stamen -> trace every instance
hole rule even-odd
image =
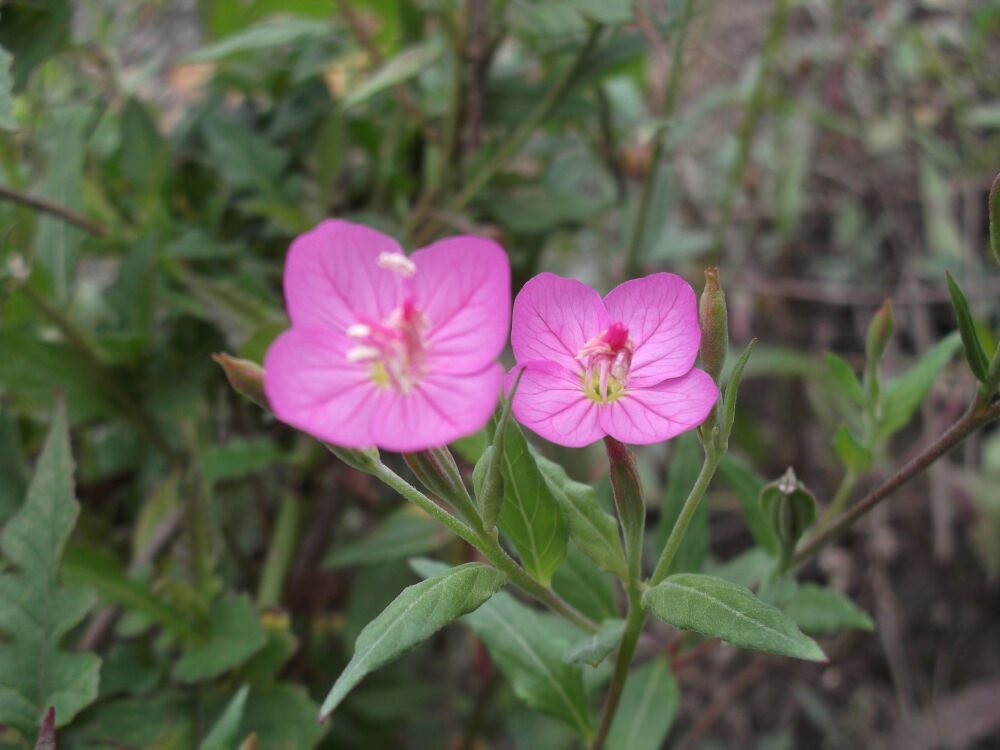
[[[401,253],[392,253],[386,252],[380,254],[377,260],[378,267],[384,268],[400,275],[406,278],[412,277],[416,271],[416,267],[412,260]]]
[[[378,358],[380,353],[379,349],[373,346],[360,345],[349,350],[346,355],[349,362],[360,362],[373,360]]]
[[[628,329],[620,322],[614,322],[607,329],[589,340],[578,353],[576,358],[583,366],[582,385],[587,396],[597,403],[609,403],[621,396],[625,388],[634,350],[634,344],[628,335]],[[595,379],[595,366],[598,372]]]
[[[361,323],[350,325],[346,331],[347,337],[358,339],[363,339],[369,337],[372,333],[371,326]]]

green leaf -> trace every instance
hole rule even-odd
[[[127,576],[115,556],[107,549],[71,544],[65,551],[62,568],[62,581],[72,586],[87,585],[93,586],[103,600],[131,609],[150,619],[163,625],[176,635],[189,640],[197,639],[199,635],[194,626],[178,614],[175,608],[157,596],[144,584]]]
[[[461,623],[475,632],[484,643],[497,666],[509,681],[516,695],[534,709],[567,722],[588,740],[592,734],[592,726],[580,666],[564,664],[561,657],[569,645],[563,623],[552,616],[542,614],[520,603],[513,596],[500,591],[476,611],[462,618]],[[426,576],[438,573],[445,566],[434,561],[416,560],[410,563],[419,574]]]
[[[679,686],[668,659],[658,655],[630,675],[621,698],[620,706],[609,733],[606,746],[607,750],[657,750],[662,747],[675,719],[680,697]]]
[[[391,661],[428,638],[451,621],[478,608],[499,590],[506,580],[504,574],[492,567],[481,563],[468,563],[447,570],[403,590],[383,612],[364,628],[357,640],[352,658],[329,692],[320,709],[320,721],[324,721],[350,691],[365,675]]]
[[[625,628],[625,621],[620,619],[604,621],[599,631],[571,645],[564,655],[563,660],[566,664],[585,663],[595,667],[618,646]]]
[[[569,603],[595,621],[617,618],[619,614],[616,605],[612,581],[607,575],[601,572],[593,561],[581,551],[575,543],[571,543],[568,548],[566,559],[555,572],[552,579],[552,588]]]
[[[283,199],[278,181],[288,159],[288,152],[270,143],[257,133],[238,121],[213,118],[206,120],[202,126],[213,162],[218,168],[225,180],[235,189],[253,191],[270,200],[282,203]]]
[[[214,603],[209,615],[209,637],[206,642],[197,644],[186,651],[174,667],[174,677],[181,682],[197,682],[215,677],[242,664],[263,648],[266,642],[266,636],[257,612],[248,596],[225,596]]]
[[[185,64],[217,61],[241,54],[257,52],[270,52],[283,47],[293,48],[305,43],[324,39],[332,35],[332,28],[321,20],[276,16],[261,21],[250,27],[209,44],[185,56],[181,62]]]
[[[1000,215],[1000,190],[997,189],[1000,184],[1000,173],[994,179],[989,193],[988,202],[989,230],[989,243],[995,261],[1000,265]]]
[[[701,466],[700,448],[695,433],[691,431],[676,438],[674,442],[674,451],[668,468],[667,481],[661,508],[661,515],[656,531],[656,549],[663,549],[680,514],[682,507],[695,483]],[[708,553],[709,541],[709,516],[707,503],[701,502],[697,507],[686,532],[667,572],[699,572]]]
[[[833,590],[810,583],[800,586],[793,597],[784,608],[785,613],[793,619],[803,631],[810,633],[828,633],[848,629],[874,630],[874,624],[869,615],[843,595]]]
[[[363,83],[345,97],[343,105],[345,110],[364,102],[380,92],[420,73],[435,63],[444,53],[446,46],[441,38],[435,37],[430,40],[408,47],[395,55],[376,71]]]
[[[539,470],[560,507],[569,529],[570,536],[580,549],[600,567],[624,580],[628,578],[627,566],[622,548],[617,520],[604,511],[599,504],[594,489],[589,485],[577,482],[569,478],[562,466],[536,454],[535,460]]]
[[[951,360],[961,345],[959,334],[956,332],[944,338],[921,356],[915,365],[905,374],[888,385],[883,396],[883,415],[876,432],[876,440],[881,441],[885,440],[893,435],[908,423],[926,396],[938,374]]]
[[[452,536],[450,531],[425,513],[412,505],[405,505],[390,514],[369,534],[356,542],[334,547],[323,561],[323,567],[335,568],[357,565],[366,565],[400,559],[427,553],[443,546]]]
[[[643,601],[658,617],[680,629],[696,631],[711,637],[715,637],[738,646],[814,661],[825,661],[826,657],[816,643],[801,632],[790,618],[779,610],[758,600],[749,589],[722,579],[700,574],[681,573],[670,576],[643,595]]]
[[[252,687],[238,737],[245,738],[255,732],[258,738],[257,746],[262,750],[311,750],[318,745],[329,728],[316,722],[318,706],[309,696],[305,689],[285,683],[276,683],[272,685]]]
[[[205,450],[202,455],[202,468],[205,478],[211,481],[242,478],[261,470],[278,460],[282,454],[271,439],[263,437],[259,437],[250,440],[235,438],[222,445],[214,446]]]
[[[837,454],[847,469],[855,474],[860,474],[868,470],[872,464],[872,452],[856,438],[845,424],[841,424],[832,440],[832,444]]]
[[[837,354],[829,351],[825,353],[826,362],[836,384],[844,395],[862,406],[867,402],[864,391],[857,377],[849,363]]]
[[[765,483],[752,469],[729,455],[724,455],[719,463],[719,471],[736,493],[744,514],[744,518],[757,544],[773,557],[779,553],[779,541],[761,507],[759,501],[760,492]]]
[[[74,463],[71,455],[65,405],[58,399],[53,420],[23,505],[0,532],[0,549],[11,568],[0,574],[0,653],[0,721],[31,737],[50,705],[55,707],[58,726],[67,724],[97,697],[100,661],[96,655],[88,653],[69,653],[58,646],[64,635],[81,621],[97,600],[92,591],[81,589],[66,590],[58,586],[57,578],[63,551],[80,511],[73,492]]]
[[[960,334],[969,366],[976,378],[981,382],[987,382],[989,370],[989,363],[977,331],[967,299],[959,286],[950,273],[946,272],[947,281],[953,306],[956,312]]]
[[[727,446],[735,418],[735,410],[738,396],[738,392],[744,370],[757,342],[757,338],[751,340],[735,363],[726,386],[723,398],[723,405],[722,444],[724,448]]]
[[[0,46],[0,128],[7,130],[14,130],[18,126],[14,117],[13,104],[13,81],[10,70],[12,59],[11,54]]]
[[[553,573],[566,556],[568,533],[558,503],[539,469],[524,437],[517,425],[512,422],[504,433],[505,446],[502,467],[505,501],[501,508],[498,520],[499,527],[511,540],[525,569],[536,579],[547,585]]]
[[[21,443],[17,422],[9,409],[5,410],[0,406],[0,526],[19,508],[26,491],[28,483],[28,470]]]
[[[235,694],[199,746],[199,750],[232,750],[238,740],[240,724],[243,718],[246,702],[250,689],[249,685],[244,685]]]

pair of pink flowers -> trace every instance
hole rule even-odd
[[[265,359],[265,390],[277,418],[331,443],[352,448],[378,447],[407,453],[445,444],[480,429],[491,416],[500,395],[503,370],[496,360],[506,344],[510,305],[510,271],[506,254],[494,241],[466,235],[442,240],[406,256],[396,241],[368,227],[333,219],[298,237],[289,249],[283,286],[292,326],[272,344]],[[719,395],[711,376],[693,367],[701,338],[694,292],[682,278],[664,272],[624,283],[603,298],[581,282],[544,273],[528,281],[514,302],[511,342],[517,364],[506,377],[508,391],[520,370],[524,370],[512,407],[517,420],[551,442],[580,447],[608,435],[627,443],[644,444],[662,441],[703,422]]]

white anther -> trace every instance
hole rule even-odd
[[[376,263],[381,267],[399,274],[405,277],[412,277],[416,271],[416,267],[412,260],[400,253],[380,253]]]
[[[346,355],[349,362],[360,362],[375,359],[379,356],[380,352],[376,347],[362,345],[353,348],[348,351]]]
[[[348,337],[358,339],[364,339],[371,335],[372,331],[371,327],[368,324],[358,323],[349,326],[346,332]]]

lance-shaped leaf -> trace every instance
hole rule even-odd
[[[595,667],[599,665],[601,661],[617,647],[621,640],[625,625],[625,620],[615,619],[604,622],[599,631],[573,644],[566,652],[562,658],[566,664],[585,663]]]
[[[0,535],[0,548],[13,569],[0,575],[0,630],[4,637],[0,644],[0,723],[10,725],[26,736],[32,735],[50,706],[54,708],[57,724],[63,726],[97,697],[100,660],[93,654],[70,653],[59,649],[60,639],[84,617],[96,601],[92,591],[81,589],[67,590],[59,587],[57,580],[62,553],[80,510],[73,493],[73,461],[71,456],[65,407],[61,399],[57,404],[53,421],[23,506],[8,522]]]
[[[743,647],[814,661],[825,661],[826,657],[816,643],[800,631],[792,619],[776,608],[762,602],[747,588],[715,577],[698,574],[683,573],[670,576],[644,594],[643,601],[658,617],[680,629],[691,630]]]
[[[952,303],[956,313],[961,337],[969,366],[976,378],[982,383],[988,379],[989,363],[978,334],[967,299],[959,286],[950,273],[946,273]]]
[[[562,466],[540,456],[535,456],[536,463],[553,495],[558,502],[568,526],[570,535],[582,551],[600,567],[624,580],[628,579],[628,572],[619,534],[617,521],[602,509],[591,486],[574,481],[569,478]]]
[[[478,608],[492,596],[505,582],[505,575],[490,566],[480,563],[468,563],[441,572],[428,579],[404,589],[389,606],[362,630],[355,645],[354,655],[331,689],[320,710],[320,721],[325,720],[355,685],[367,674],[394,659],[432,635],[439,629],[453,620]]]
[[[563,663],[562,655],[568,648],[567,628],[562,621],[527,607],[505,592],[499,592],[476,611],[462,618],[461,623],[475,632],[484,643],[497,666],[510,683],[516,695],[530,706],[543,713],[562,719],[574,727],[581,736],[589,739],[593,732],[580,665]],[[415,560],[410,564],[422,577],[437,574],[446,567],[438,562],[429,560]]]
[[[807,633],[828,633],[846,629],[874,630],[874,624],[870,616],[846,597],[834,590],[807,583],[798,588],[791,600],[785,605],[784,610]]]
[[[606,746],[608,750],[657,750],[661,748],[675,718],[680,696],[678,684],[668,660],[659,655],[635,671],[628,679],[620,703],[620,707],[610,730]]]
[[[504,450],[502,466],[505,500],[499,514],[499,528],[510,538],[524,567],[534,578],[547,585],[553,573],[566,556],[568,532],[558,504],[538,467],[525,439],[517,425],[512,422],[504,432]]]
[[[845,360],[835,353],[827,351],[825,356],[828,367],[836,385],[844,395],[860,405],[864,405],[867,399],[863,389],[852,367]]]

